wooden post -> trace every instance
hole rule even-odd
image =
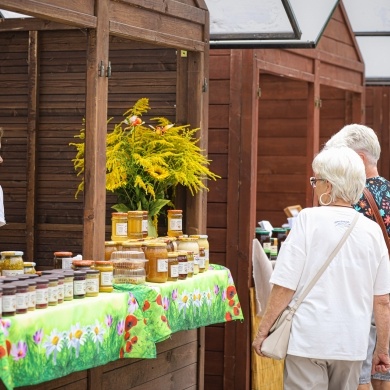
[[[104,258],[105,224],[106,192],[105,184],[106,160],[107,105],[108,93],[108,79],[105,74],[108,64],[109,40],[109,0],[95,0],[95,7],[97,19],[97,28],[88,30],[87,59],[86,114],[85,172],[84,211],[83,258],[99,260]]]
[[[28,64],[28,114],[27,131],[28,135],[27,146],[27,192],[26,215],[26,246],[25,261],[34,261],[35,248],[36,242],[35,237],[36,228],[35,224],[36,212],[36,200],[37,196],[36,191],[37,171],[36,173],[37,157],[37,142],[38,120],[39,114],[38,110],[39,104],[39,80],[38,35],[37,31],[29,31]]]

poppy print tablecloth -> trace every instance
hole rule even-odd
[[[238,296],[229,270],[221,266],[211,265],[210,270],[186,280],[161,284],[149,283],[142,285],[116,285],[114,293],[102,293],[97,296],[65,302],[59,305],[10,317],[3,317],[0,321],[0,377],[7,389],[44,382],[79,371],[102,365],[120,358],[156,358],[156,343],[168,338],[174,332],[196,328],[216,323],[243,319]]]

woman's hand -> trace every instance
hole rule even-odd
[[[262,333],[259,331],[256,336],[252,344],[252,346],[257,354],[262,357],[268,357],[261,353],[261,347],[264,340],[266,339],[267,335]]]

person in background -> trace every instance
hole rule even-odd
[[[1,185],[0,187],[0,226],[2,226],[6,224],[4,213],[3,195],[3,191]],[[0,127],[0,152],[1,150],[1,142],[4,132],[3,128]],[[0,156],[0,164],[3,163],[3,159],[1,155]]]
[[[390,235],[390,182],[379,175],[377,165],[380,156],[381,150],[380,144],[377,136],[373,129],[360,124],[351,124],[344,127],[337,133],[332,136],[325,146],[326,148],[330,147],[345,146],[349,147],[358,153],[364,163],[366,176],[366,186],[373,196],[377,204],[380,213],[382,217],[388,233]],[[363,364],[358,390],[369,390],[371,381],[374,390],[390,390],[390,372],[382,373],[377,373],[371,376],[372,356],[375,344],[376,336],[376,330],[374,322],[371,325],[369,344],[367,358]],[[370,219],[375,220],[368,202],[363,194],[354,206],[356,210],[360,212]]]
[[[374,311],[378,338],[373,358],[373,369],[378,372],[384,372],[390,369],[390,359],[388,353],[390,325],[389,295],[390,289],[390,271],[389,256],[382,232],[378,224],[359,214],[352,206],[359,199],[365,184],[365,172],[363,162],[356,152],[347,147],[323,149],[314,159],[312,165],[315,177],[309,179],[321,207],[305,208],[299,213],[292,229],[282,247],[270,280],[273,285],[268,303],[253,344],[256,353],[262,356],[261,346],[278,315],[289,305],[293,305],[304,289],[327,259],[336,246],[356,215],[360,215],[358,221],[338,253],[298,308],[293,318],[290,338],[284,368],[284,390],[304,389],[309,390],[357,390],[362,363],[366,357],[372,312]]]

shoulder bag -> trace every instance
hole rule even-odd
[[[378,207],[370,191],[365,187],[363,192],[365,197],[367,200],[373,213],[375,219],[381,228],[389,253],[390,255],[390,242],[387,230],[383,221],[383,219],[380,214],[379,211]]]
[[[328,258],[304,290],[293,307],[288,306],[279,316],[271,328],[269,334],[262,344],[261,351],[265,356],[278,360],[284,359],[287,353],[293,316],[301,303],[321,276],[338,252],[346,240],[356,223],[359,217],[359,213],[357,212],[352,222],[340,241]]]

